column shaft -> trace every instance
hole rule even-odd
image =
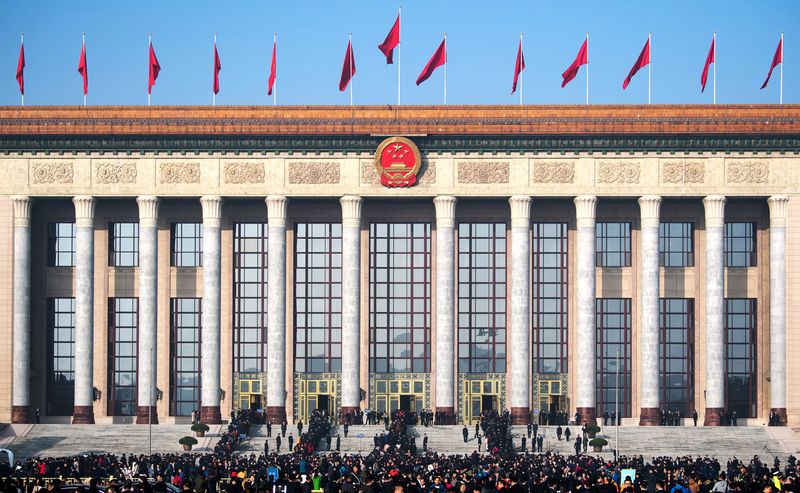
[[[93,403],[93,330],[94,304],[94,216],[96,200],[89,196],[75,196],[73,200],[75,211],[76,254],[75,273],[75,324],[74,357],[75,372],[73,424],[94,424]]]
[[[531,286],[530,273],[530,214],[531,198],[527,196],[514,196],[509,199],[511,210],[511,247],[512,259],[511,282],[511,320],[510,327],[511,359],[511,416],[513,424],[524,425],[530,421],[530,400],[531,362],[529,341],[531,324],[530,313],[530,290]]]
[[[30,221],[31,203],[30,197],[24,196],[15,196],[11,198],[14,212],[13,293],[13,356],[12,379],[13,383],[12,392],[12,423],[30,423],[30,301],[31,233]]]
[[[577,231],[577,252],[576,256],[577,276],[576,300],[577,304],[577,357],[576,386],[577,390],[576,401],[576,410],[581,423],[595,424],[596,420],[596,293],[596,239],[595,218],[597,198],[593,196],[580,196],[575,198]]]
[[[706,372],[705,395],[706,404],[704,422],[704,426],[718,426],[725,406],[725,365],[724,292],[724,218],[725,196],[709,196],[703,199],[705,210],[706,262],[705,285],[706,327]]]
[[[201,363],[202,373],[200,418],[202,422],[208,424],[221,424],[220,394],[221,342],[221,218],[223,199],[218,196],[205,196],[200,199],[203,215],[203,251],[202,255],[203,275],[203,288],[201,338]]]
[[[286,214],[288,199],[284,196],[269,196],[266,200],[268,211],[268,312],[267,409],[267,419],[273,423],[280,423],[286,419],[285,361],[286,353],[285,315],[286,305]]]
[[[137,381],[138,399],[136,424],[158,424],[158,418],[156,406],[157,344],[157,295],[158,231],[157,225],[159,200],[153,196],[141,196],[136,199],[139,206],[139,255],[138,300],[138,372]]]
[[[783,426],[787,425],[786,394],[786,211],[789,200],[788,196],[773,196],[768,199],[770,214],[770,298],[769,302],[770,312],[770,410],[777,418],[777,423]]]
[[[434,199],[436,211],[436,300],[436,411],[442,413],[443,421],[448,424],[455,424],[455,363],[454,359],[455,349],[455,285],[454,281],[455,257],[455,210],[457,199],[451,196],[439,196]]]
[[[659,347],[660,279],[659,244],[660,209],[661,196],[643,196],[638,200],[641,212],[640,273],[640,355],[641,359],[640,396],[640,426],[656,426],[661,424],[660,412]]]
[[[360,409],[361,394],[360,377],[360,350],[361,264],[361,213],[363,198],[355,196],[345,196],[340,199],[342,210],[342,336],[341,391],[341,402],[340,419],[344,420],[348,412],[353,412]]]

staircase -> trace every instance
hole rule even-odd
[[[239,455],[260,454],[264,452],[264,445],[265,441],[269,440],[269,449],[270,453],[276,452],[276,438],[280,434],[280,425],[272,424],[272,437],[267,437],[267,425],[251,425],[247,436],[238,446],[234,454]],[[284,454],[289,452],[289,444],[288,439],[291,434],[294,439],[294,444],[297,444],[299,437],[298,431],[296,425],[287,425],[286,437],[282,436],[281,453]],[[324,440],[318,445],[318,449],[324,450]],[[335,438],[331,445],[335,445]],[[303,431],[307,431],[306,426]]]

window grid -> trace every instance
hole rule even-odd
[[[507,228],[505,223],[463,223],[458,226],[458,327],[459,332],[458,371],[465,373],[504,373],[506,369],[506,234]]]
[[[234,372],[266,372],[267,349],[268,295],[267,283],[268,263],[268,227],[266,223],[237,223],[234,227],[234,338],[233,348]]]
[[[47,298],[47,336],[48,340],[47,377],[47,400],[46,415],[51,416],[72,416],[74,409],[74,352],[75,330],[75,298]]]
[[[296,225],[295,246],[295,302],[294,306],[295,332],[295,371],[313,373],[341,371],[342,253],[342,226],[338,223],[300,223]]]
[[[139,226],[138,222],[118,222],[109,224],[109,265],[116,267],[134,267],[138,266],[139,258]]]
[[[201,298],[172,298],[170,316],[170,351],[171,355],[170,388],[170,411],[172,416],[190,416],[193,410],[200,411],[201,381],[201,343],[202,339],[201,320]]]
[[[631,222],[598,222],[596,225],[596,265],[599,267],[631,267]]]
[[[568,234],[567,223],[534,223],[532,229],[533,236],[532,247],[532,264],[533,290],[532,296],[533,368],[536,373],[564,373],[568,371]]]
[[[756,249],[755,224],[751,222],[730,222],[725,224],[724,240],[725,260],[726,267],[751,267],[756,266]]]
[[[430,297],[431,257],[430,247],[431,227],[429,223],[370,223],[370,371],[375,373],[430,372]]]
[[[693,223],[685,222],[661,222],[659,229],[659,250],[660,266],[665,267],[690,267],[694,265],[693,250]]]
[[[108,364],[109,372],[108,413],[113,416],[131,416],[136,415],[137,408],[138,326],[138,298],[109,298],[109,312],[108,316],[109,332],[109,341]]]
[[[725,361],[726,381],[726,408],[730,411],[736,411],[738,418],[757,417],[757,411],[756,348],[757,324],[756,299],[744,299],[728,298],[725,303],[725,333],[726,355]]]
[[[75,254],[76,250],[75,241],[75,224],[72,222],[58,222],[54,223],[48,223],[48,255],[47,262],[49,267],[75,267]]]
[[[662,408],[670,411],[679,410],[683,416],[690,416],[694,408],[694,300],[681,298],[661,298],[660,303],[660,378],[661,403]]]
[[[610,298],[597,298],[596,303],[597,343],[597,355],[596,366],[597,374],[596,397],[596,408],[599,416],[606,411],[610,414],[614,411],[617,397],[617,352],[619,348],[619,411],[621,417],[631,417],[631,299],[627,298],[616,299]]]
[[[173,223],[171,226],[171,266],[176,267],[198,267],[202,266],[202,223]]]

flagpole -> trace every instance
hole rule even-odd
[[[519,98],[520,102],[519,103],[521,107],[523,104],[523,98],[522,71],[520,71],[519,76]],[[523,33],[521,33],[520,36],[520,53],[522,49],[522,43]]]
[[[652,52],[651,33],[648,33],[648,44],[649,52],[648,75],[648,105],[651,104],[651,86],[652,56]]]
[[[586,34],[586,48],[587,46],[586,55],[587,62],[586,65],[586,105],[589,106],[589,31]]]
[[[713,92],[712,90],[713,98],[713,104],[716,105],[716,67],[717,63],[716,48],[716,31],[713,34],[713,47],[714,45],[713,56],[714,63],[713,72]]]
[[[447,93],[446,91],[447,73],[446,69],[447,65],[447,58],[446,37],[446,33],[444,33],[444,50],[445,54],[444,71],[444,105],[448,104],[447,103]]]
[[[398,41],[397,49],[398,53],[397,66],[397,105],[400,106],[401,98],[400,93],[401,89],[400,82],[401,84],[400,59],[400,55],[401,41]],[[398,9],[398,36],[400,40],[402,39],[401,32],[402,21],[401,20],[401,6]]]
[[[349,76],[350,102],[351,108],[353,105],[353,58],[352,37],[352,33],[349,33],[349,41],[348,45],[349,49],[349,59],[348,66]]]
[[[148,33],[148,57],[149,55],[149,51],[152,45],[151,37],[152,39],[151,33]],[[151,98],[150,87],[148,87],[147,102],[147,105],[150,106],[151,104]],[[149,86],[149,80],[148,82],[148,86]],[[147,69],[150,70],[150,67]],[[149,60],[148,63],[150,63]]]
[[[217,33],[214,33],[214,54],[215,58],[213,62],[214,64],[214,69],[213,67],[214,72],[216,72],[216,48],[217,38]],[[212,106],[215,106],[216,95],[214,91],[214,87],[212,85]],[[216,79],[216,73],[215,74],[215,81]]]
[[[782,104],[783,88],[783,65],[784,61],[783,52],[784,51],[783,42],[784,34],[782,30],[781,34],[780,43],[781,48],[780,59],[781,63],[780,64],[780,79],[779,104],[783,105]]]
[[[83,32],[82,35],[82,49],[84,52],[85,55],[85,32]],[[87,96],[84,90],[83,99],[83,105],[86,106],[87,106]]]
[[[20,33],[21,44],[21,48],[24,49],[24,33]],[[24,106],[24,89],[21,93],[21,106]]]
[[[276,106],[277,104],[277,73],[275,79],[273,83],[273,105]],[[277,54],[276,42],[277,36],[276,31],[273,35],[273,41],[275,49],[275,57]]]

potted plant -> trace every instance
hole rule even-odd
[[[595,424],[586,424],[585,427],[589,438],[595,438],[596,434],[601,430],[601,428]]]
[[[197,437],[204,437],[205,433],[206,432],[210,429],[208,425],[201,423],[196,423],[191,426],[191,430],[194,431]]]
[[[198,443],[197,439],[193,437],[189,436],[185,436],[180,439],[179,440],[179,444],[183,445],[183,450],[186,451],[190,451],[192,450],[192,446]]]
[[[602,452],[602,448],[608,444],[607,440],[606,440],[602,438],[594,438],[588,442],[593,447],[593,451],[596,452]]]

